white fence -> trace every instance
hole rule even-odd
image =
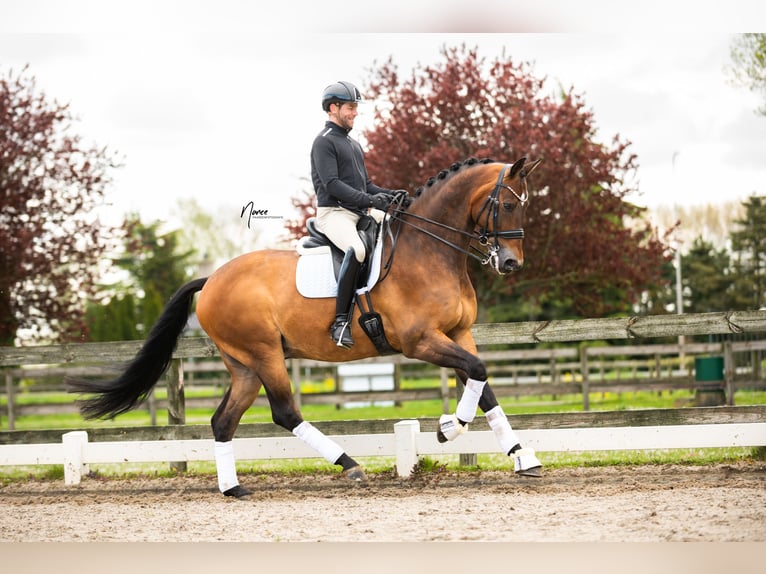
[[[523,443],[539,452],[559,452],[766,446],[766,423],[718,424],[518,430],[517,434]],[[88,442],[87,431],[72,431],[62,435],[62,443],[10,445],[0,445],[0,465],[64,465],[66,485],[79,484],[90,463],[116,463],[214,460],[213,441],[209,439],[183,440]],[[492,431],[472,431],[461,436],[455,442],[439,443],[434,432],[421,432],[419,421],[405,420],[393,424],[393,433],[357,435],[330,435],[352,457],[378,456],[395,457],[397,473],[400,477],[408,477],[420,456],[466,453],[497,453],[497,443]],[[234,449],[237,460],[318,458],[317,454],[296,437],[234,438]]]

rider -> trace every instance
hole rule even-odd
[[[317,226],[345,255],[339,272],[336,302],[336,317],[329,330],[332,340],[339,346],[350,348],[353,344],[350,327],[352,303],[359,269],[366,256],[365,247],[356,229],[357,221],[371,209],[385,211],[393,199],[396,192],[377,186],[371,182],[366,169],[363,151],[359,143],[348,135],[352,129],[362,97],[360,91],[350,82],[340,81],[325,87],[322,96],[322,107],[328,118],[323,129],[314,140],[311,150],[311,172],[313,184],[317,197]],[[378,212],[371,214],[378,219],[383,215]]]

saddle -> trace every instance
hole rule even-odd
[[[303,237],[298,243],[297,250],[300,256],[296,268],[296,287],[301,295],[308,298],[324,298],[336,296],[338,275],[345,253],[338,248],[321,232],[317,229],[315,217],[307,221],[308,236]],[[382,356],[400,352],[392,348],[385,335],[380,315],[373,308],[369,293],[380,277],[383,237],[379,226],[371,216],[362,216],[357,225],[357,230],[366,248],[366,257],[360,268],[356,288],[356,303],[361,310],[360,325]]]
[[[306,225],[309,235],[301,239],[297,250],[301,255],[310,254],[309,250],[329,247],[332,258],[333,270],[336,281],[345,253],[333,244],[326,235],[317,228],[316,218],[308,218]],[[365,247],[366,256],[359,273],[359,287],[366,284],[370,273],[370,266],[379,232],[379,226],[373,218],[368,215],[363,215],[357,223],[357,231]]]

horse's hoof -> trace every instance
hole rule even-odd
[[[361,482],[366,480],[366,476],[364,471],[361,466],[358,465],[343,471],[342,476],[352,481]]]
[[[438,442],[440,443],[444,443],[448,441],[447,437],[444,434],[441,430],[442,429],[438,429],[436,432]]]
[[[530,469],[515,471],[517,475],[529,477],[540,478],[542,477],[541,466],[537,466]]]
[[[237,499],[245,497],[253,494],[253,492],[247,489],[246,489],[239,485],[237,485],[223,492],[224,496],[237,498]]]

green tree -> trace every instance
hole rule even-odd
[[[745,87],[761,96],[764,104],[756,110],[759,114],[766,115],[766,33],[747,33],[735,35],[730,47],[730,55],[732,64],[729,68],[734,83]]]
[[[684,295],[684,312],[699,313],[715,311],[725,311],[731,309],[731,298],[730,294],[731,282],[729,253],[724,248],[716,249],[712,242],[707,241],[700,236],[695,239],[688,253],[681,256],[682,282]]]
[[[51,100],[37,88],[35,79],[25,69],[19,74],[0,74],[0,345],[13,345],[19,331],[23,330],[30,339],[76,340],[83,336],[85,301],[93,293],[99,273],[98,263],[110,246],[112,230],[101,224],[95,212],[101,205],[111,181],[111,170],[119,166],[113,154],[102,148],[85,144],[72,130],[75,120],[68,106]]]
[[[731,235],[734,275],[734,308],[757,309],[766,306],[766,205],[764,196],[753,196],[748,198],[743,204],[745,211],[744,217],[735,221],[737,228]]]
[[[93,340],[123,340],[144,338],[161,313],[165,304],[177,289],[194,275],[193,250],[181,250],[179,246],[179,230],[163,233],[159,230],[164,223],[157,221],[145,225],[137,214],[129,214],[124,221],[124,252],[114,259],[114,264],[127,272],[127,279],[123,282],[103,288],[99,297],[88,307],[88,324]]]

